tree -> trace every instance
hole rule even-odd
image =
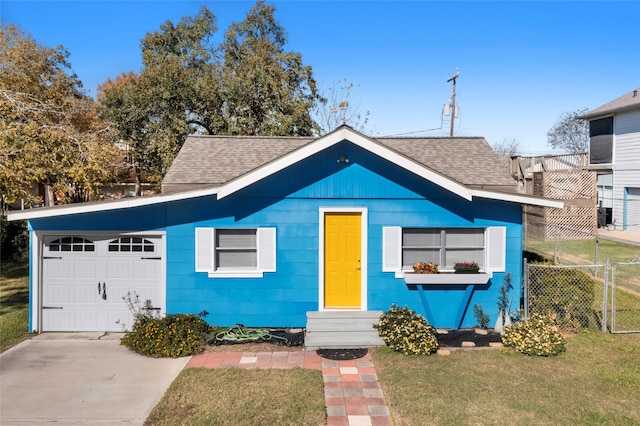
[[[320,134],[325,134],[334,130],[341,125],[346,124],[361,132],[366,132],[366,126],[368,122],[369,110],[361,114],[359,105],[354,103],[351,98],[352,90],[356,86],[345,79],[342,79],[330,86],[325,93],[322,94],[322,99],[315,111],[316,119],[318,123]]]
[[[147,34],[141,42],[144,69],[139,73],[124,73],[114,80],[109,79],[99,87],[98,99],[103,117],[112,123],[117,141],[128,146],[128,165],[133,170],[136,184],[135,195],[141,195],[141,181],[159,181],[170,165],[189,133],[213,133],[218,130],[221,105],[218,87],[217,64],[211,61],[215,53],[210,44],[210,40],[215,31],[215,17],[204,5],[195,17],[185,17],[175,26],[170,20],[160,27],[161,31]]]
[[[204,5],[195,17],[185,17],[176,25],[168,21],[160,27],[160,31],[147,34],[142,41],[143,68],[139,74],[126,74],[101,86],[99,99],[103,116],[112,122],[119,140],[131,146],[135,158],[133,168],[140,181],[140,173],[147,172],[147,176],[163,176],[189,134],[246,135],[310,135],[317,129],[309,113],[320,98],[309,66],[304,66],[299,53],[285,51],[286,33],[274,17],[275,8],[258,1],[243,21],[231,24],[221,45],[214,45],[212,39],[217,29],[215,15]]]
[[[114,146],[106,142],[107,124],[99,119],[95,103],[81,91],[82,84],[70,70],[70,65],[67,60],[69,54],[62,46],[48,48],[38,44],[31,36],[12,25],[1,25],[0,30],[0,50],[3,58],[0,79],[0,189],[7,204],[23,199],[27,205],[44,202],[33,194],[32,188],[34,184],[44,184],[64,202],[85,201],[97,194],[99,186],[110,179],[114,170],[113,165],[117,153]]]
[[[127,74],[124,73],[114,80],[110,79],[98,88],[98,94],[97,98],[100,105],[102,117],[112,123],[113,131],[113,141],[123,144],[126,148],[123,160],[124,166],[134,171],[135,186],[134,195],[140,196],[143,177],[148,181],[155,181],[159,180],[154,174],[154,170],[159,168],[157,164],[155,168],[149,160],[148,152],[151,148],[150,136],[146,130],[148,100],[135,84],[139,78],[135,73],[131,72]]]
[[[308,136],[313,134],[317,129],[310,113],[320,98],[311,67],[303,65],[302,57],[298,52],[285,52],[286,32],[274,18],[275,7],[258,1],[248,14],[243,22],[238,23],[234,22],[227,30],[222,48],[224,53],[223,82],[225,101],[225,112],[229,134],[256,135],[293,135]]]
[[[547,133],[548,143],[553,149],[561,149],[571,153],[580,153],[587,152],[589,145],[589,122],[581,117],[589,109],[585,108],[579,110],[563,113],[559,119]]]
[[[511,157],[517,154],[519,146],[519,142],[515,138],[510,141],[506,138],[505,138],[502,143],[497,143],[492,146],[493,150],[497,153],[501,161],[506,168],[510,171],[510,165]]]

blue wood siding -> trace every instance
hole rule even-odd
[[[203,310],[209,311],[208,322],[226,327],[240,322],[246,326],[305,327],[306,312],[319,310],[319,209],[333,207],[366,208],[368,213],[368,284],[367,301],[369,310],[387,310],[393,302],[425,314],[417,291],[389,272],[382,272],[382,228],[386,226],[417,227],[474,227],[507,226],[507,270],[512,276],[513,309],[517,308],[520,300],[521,264],[521,206],[515,203],[478,199],[470,202],[453,194],[347,142],[343,142],[221,200],[213,196],[132,209],[30,221],[34,230],[57,230],[166,231],[166,310],[171,313],[197,313]],[[264,278],[209,278],[207,273],[195,273],[195,227],[276,227],[277,272],[263,274]],[[437,327],[451,327],[465,288],[427,290],[427,296]],[[499,289],[503,283],[504,273],[497,273],[488,285],[475,291],[461,326],[470,327],[476,324],[472,305],[479,302],[490,316],[492,325],[496,318]],[[336,159],[343,154],[349,158],[349,164],[337,163]]]

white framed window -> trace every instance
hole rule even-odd
[[[245,277],[256,278],[262,277],[264,272],[276,272],[276,257],[275,228],[196,228],[196,272],[207,272],[211,278]]]
[[[432,262],[439,265],[441,271],[453,270],[455,262],[476,262],[482,271],[489,272],[501,272],[505,270],[506,248],[506,227],[470,228],[417,228],[383,227],[383,271],[390,272],[396,272],[396,277],[401,277],[402,271],[412,271],[412,265],[418,262]]]

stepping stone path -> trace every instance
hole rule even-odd
[[[328,426],[348,425],[353,426],[362,426],[393,425],[389,409],[385,401],[370,354],[354,360],[329,360],[321,357],[314,351],[296,351],[292,352],[207,352],[192,356],[186,368],[257,368],[261,369],[276,368],[284,369],[297,367],[321,370],[324,383],[324,392]]]

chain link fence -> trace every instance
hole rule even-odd
[[[524,221],[523,232],[525,256],[531,264],[524,266],[524,316],[531,313],[554,314],[557,318],[558,326],[567,331],[576,331],[580,329],[596,329],[618,333],[627,332],[640,332],[640,248],[638,244],[615,239],[624,237],[617,232],[610,233],[606,230],[598,230],[599,234],[586,229],[578,229],[546,221]],[[536,228],[544,228],[547,238],[538,238]]]
[[[525,318],[534,313],[554,316],[558,327],[563,331],[576,332],[583,329],[608,331],[615,333],[640,332],[640,292],[634,291],[635,279],[640,276],[640,262],[610,263],[608,258],[606,264],[578,265],[525,264],[524,272],[524,314]]]
[[[524,296],[525,318],[534,313],[554,316],[557,326],[564,331],[576,332],[582,329],[601,330],[603,322],[604,298],[604,285],[593,277],[592,272],[603,265],[575,265],[571,266],[532,264],[526,264],[525,269]]]

